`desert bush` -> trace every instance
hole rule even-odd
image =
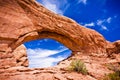
[[[109,73],[109,74],[105,76],[103,80],[120,80],[120,72],[115,72],[113,73]]]
[[[70,63],[69,70],[71,71],[75,71],[79,73],[81,73],[85,75],[86,75],[88,71],[87,70],[85,65],[83,64],[85,63],[80,60],[74,60]]]
[[[103,80],[120,80],[120,64],[116,64],[118,63],[114,64],[107,64],[108,69],[114,71],[113,73],[109,73],[107,76],[106,74]]]

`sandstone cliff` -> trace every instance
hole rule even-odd
[[[95,31],[84,27],[78,24],[74,21],[70,19],[63,16],[61,16],[50,11],[45,8],[34,0],[0,0],[0,80],[52,80],[96,80],[111,72],[105,65],[105,64],[112,63],[120,63],[120,41],[119,41],[112,43],[106,41],[102,35]],[[28,41],[36,39],[40,39],[41,38],[51,38],[56,40],[62,43],[71,50],[73,55],[69,58],[61,62],[57,66],[48,68],[35,68],[31,69],[29,68],[25,68],[28,66],[28,62],[26,53],[25,48],[22,44],[27,41]],[[75,60],[73,59],[80,59],[84,61],[89,73],[88,75],[83,75],[79,73],[66,71],[66,67],[70,64],[71,60]],[[113,54],[114,58],[109,57]]]
[[[16,66],[23,66],[28,67],[29,63],[28,64],[27,51],[24,45],[21,45],[15,49],[13,53],[13,55],[16,61]]]
[[[33,0],[1,0],[0,3],[1,4],[0,9],[0,44],[1,42],[0,48],[0,52],[11,52],[17,47],[23,43],[31,40],[43,38],[51,38],[56,40],[62,43],[70,49],[75,52],[92,53],[104,53],[107,51],[105,50],[107,42],[106,41],[102,35],[95,31],[81,26],[74,21],[70,19],[63,16],[58,15],[53,13],[42,6]]]

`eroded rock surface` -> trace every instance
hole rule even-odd
[[[61,16],[50,11],[45,8],[33,0],[0,0],[0,80],[97,80],[101,77],[110,72],[105,65],[105,64],[110,63],[119,63],[120,61],[119,55],[120,51],[120,41],[119,41],[112,43],[108,43],[104,38],[102,35],[95,31],[81,26],[74,21],[70,19],[63,16]],[[66,60],[59,63],[59,65],[52,68],[45,68],[35,69],[37,68],[29,69],[24,66],[28,66],[28,62],[26,54],[25,47],[21,44],[27,41],[33,40],[36,39],[40,39],[42,38],[51,38],[56,40],[62,43],[67,47],[72,50],[73,54],[71,58],[71,60],[67,59]],[[72,59],[76,59],[76,58],[84,61],[89,73],[89,75],[82,75],[81,73],[71,72],[67,71],[66,68],[69,64]],[[112,53],[117,53],[117,56],[113,59],[107,58],[103,55],[108,55]]]
[[[24,42],[36,39],[45,38],[51,38],[56,40],[62,43],[73,51],[75,52],[78,51],[86,53],[96,53],[94,52],[101,53],[105,53],[106,41],[103,37],[102,35],[95,31],[81,26],[74,21],[70,19],[63,16],[58,15],[53,13],[42,6],[33,0],[1,0],[0,3],[0,45],[0,52],[9,52],[13,51],[13,50]]]
[[[27,51],[25,46],[23,45],[21,45],[15,49],[12,54],[13,54],[16,61],[16,66],[23,66],[28,67],[29,63],[28,62]]]
[[[113,63],[117,63],[120,62],[116,59],[112,59],[104,57],[100,57],[92,56],[81,54],[77,54],[69,58],[68,59],[61,62],[56,66],[52,67],[44,68],[28,68],[21,66],[11,67],[4,69],[0,69],[0,80],[17,80],[15,79],[20,80],[102,80],[101,78],[105,75],[109,73],[112,73],[113,71],[107,68],[109,67],[105,65]],[[69,71],[68,67],[69,67],[71,61],[75,59],[79,59],[83,61],[84,61],[85,64],[88,71],[88,74],[87,75],[83,75],[83,74],[72,71]]]
[[[14,53],[0,53],[0,68],[5,68],[3,69],[15,66],[21,66],[28,67],[29,64],[28,61],[26,49],[24,45],[21,45],[17,47],[13,52]]]
[[[113,42],[108,44],[107,51],[108,54],[110,55],[114,53],[116,54],[120,54],[120,40]]]

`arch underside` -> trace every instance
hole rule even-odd
[[[80,46],[77,46],[77,42],[76,44],[73,40],[66,36],[61,34],[56,33],[56,32],[42,31],[40,32],[33,32],[29,34],[25,34],[25,35],[21,37],[9,47],[13,48],[12,49],[12,51],[20,45],[24,43],[25,42],[27,42],[33,40],[46,38],[50,38],[55,40],[61,43],[71,50],[72,51],[80,51]],[[34,33],[34,35],[30,35],[33,33]]]

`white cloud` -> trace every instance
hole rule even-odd
[[[98,28],[102,30],[109,31],[109,30],[107,26],[110,22],[111,23],[112,18],[110,17],[109,17],[105,19],[100,19],[95,22],[88,23],[84,23],[86,24],[80,23],[86,27],[93,27],[98,26]]]
[[[107,22],[108,24],[110,21],[109,17],[108,19],[101,20],[97,20],[97,21],[96,25],[100,26],[101,30],[105,30],[108,31],[108,28],[103,24]]]
[[[37,68],[40,67],[38,68],[43,67],[47,67],[54,66],[54,63],[56,63],[64,59],[64,57],[55,57],[57,58],[50,57],[46,57],[44,58],[36,59],[32,59],[29,64],[30,64],[30,67],[35,67]]]
[[[99,25],[99,26],[103,24],[104,20],[97,20],[97,25]]]
[[[109,23],[110,23],[112,18],[110,17],[105,20]]]
[[[104,30],[108,31],[108,29],[104,24],[106,21],[107,23],[111,21],[110,20],[108,17],[108,19],[104,20],[106,19],[102,20],[97,20],[97,21],[96,25],[100,26],[101,30]]]
[[[111,17],[106,18],[108,19],[98,20],[97,21],[97,25],[103,25],[105,23],[110,23],[112,19]]]
[[[104,24],[105,20],[97,20],[97,22],[94,22],[83,24],[85,27],[95,27],[97,25],[99,29],[108,31],[108,29]],[[109,20],[108,19],[108,21],[109,21]]]
[[[91,23],[88,23],[83,26],[87,27],[95,26],[95,25],[92,21]]]
[[[58,14],[62,14],[61,15],[63,14],[62,9],[61,11],[59,7],[56,3],[52,3],[51,0],[42,0],[43,5],[48,9]]]
[[[78,4],[79,3],[87,4],[87,0],[78,0]]]
[[[106,26],[102,25],[101,28],[103,30],[108,30],[108,28]]]
[[[56,57],[49,57],[51,56],[59,53],[65,51],[69,49],[67,48],[63,48],[59,50],[50,50],[38,48],[36,49],[28,49],[27,52],[30,66],[29,64],[29,67],[47,67],[55,65],[53,64],[60,61],[66,58],[66,56],[62,55],[64,56],[59,56],[55,58]]]
[[[49,50],[45,49],[38,48],[34,49],[27,49],[27,54],[28,52],[29,56],[33,57],[38,58],[46,57],[57,54],[66,50],[68,50],[68,48],[64,48],[60,50]],[[31,56],[31,55],[32,55],[33,56]]]
[[[102,20],[97,20],[96,25],[100,26],[101,28],[101,30],[105,30],[108,31],[109,30],[108,27],[104,26],[107,24],[111,23],[112,18],[110,17],[107,18]]]

